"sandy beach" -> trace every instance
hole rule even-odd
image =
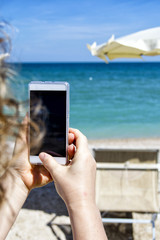
[[[19,214],[16,221],[8,235],[6,239],[9,240],[28,240],[30,239],[35,240],[56,239],[61,240],[72,239],[72,234],[70,225],[68,225],[69,222],[67,210],[63,202],[56,192],[53,182],[44,187],[32,190],[29,196]],[[129,225],[119,224],[106,224],[105,227],[109,240],[115,239],[118,240],[123,239],[132,240],[130,239],[139,240],[147,240],[151,239],[152,234],[151,225],[149,224],[142,225],[140,224]],[[132,148],[160,148],[160,138],[154,138],[150,139],[113,139],[89,140],[90,149],[98,147]],[[160,219],[156,219],[156,239],[160,239]],[[150,219],[152,214],[141,214],[136,213],[131,217]],[[67,225],[59,225],[53,223],[62,223]],[[121,213],[121,215],[125,216],[125,213]],[[113,215],[112,214],[109,216],[113,217]]]
[[[135,148],[138,147],[155,148],[160,148],[160,138],[136,138],[120,139],[116,139],[112,138],[114,139],[90,139],[89,141],[89,145],[91,148],[96,147],[113,147],[117,148],[119,147],[124,148],[131,147]]]

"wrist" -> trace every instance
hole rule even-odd
[[[28,195],[28,191],[24,185],[23,181],[19,177],[14,169],[8,168],[4,174],[0,179],[1,196],[0,201],[1,206],[0,209],[0,217],[1,215],[0,222],[0,239],[5,239],[18,214],[26,199]]]
[[[67,206],[67,208],[69,212],[81,211],[85,210],[84,211],[87,209],[92,209],[90,208],[94,209],[98,209],[96,204],[94,200],[78,200],[80,201],[73,202],[66,204]]]
[[[82,188],[78,188],[78,191],[77,189],[73,191],[70,191],[69,196],[68,194],[67,198],[64,198],[68,209],[72,208],[74,209],[75,207],[75,209],[79,208],[83,208],[87,207],[91,205],[92,206],[96,206],[95,197],[95,191],[87,191],[86,189]]]
[[[8,168],[4,174],[1,178],[1,186],[5,195],[5,197],[9,196],[12,192],[16,192],[17,194],[21,196],[22,199],[28,198],[27,197],[29,193],[29,189],[26,186],[22,180],[20,176],[15,169],[11,168]]]
[[[81,240],[82,239],[86,240],[91,239],[95,240],[99,239],[103,239],[107,240],[104,230],[100,214],[99,210],[94,201],[87,201],[89,202],[84,202],[80,204],[72,204],[68,206],[68,210],[71,222],[72,229],[73,233],[73,239]]]

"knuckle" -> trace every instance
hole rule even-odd
[[[86,154],[86,161],[88,161],[91,167],[91,168],[96,169],[96,162],[91,153],[88,151],[88,154]]]
[[[96,165],[97,167],[96,162],[93,156],[91,154],[92,162],[92,166],[95,170],[96,169]]]
[[[88,145],[88,140],[86,136],[84,135],[83,134],[83,139],[84,143]]]
[[[80,133],[80,131],[79,130],[75,128],[74,131],[78,133]]]

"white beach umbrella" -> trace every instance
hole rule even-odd
[[[106,56],[111,60],[118,58],[142,58],[142,55],[147,56],[153,56],[160,55],[160,27],[155,27],[157,28],[153,28],[137,32],[120,38],[115,39],[114,35],[107,41],[109,42],[99,45],[95,42],[91,45],[87,44],[88,49],[90,50],[92,55],[100,58],[107,62]]]

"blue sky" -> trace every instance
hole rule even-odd
[[[132,1],[126,0],[78,0],[22,0],[0,0],[0,18],[6,20],[15,27],[11,34],[13,47],[12,60],[20,62],[58,62],[87,61],[91,62],[98,61],[102,61],[95,57],[92,57],[86,46],[87,43],[91,44],[95,41],[99,44],[106,42],[114,33],[117,38],[140,30],[160,26],[160,19],[159,15],[160,9],[160,0],[154,0],[149,1],[137,0]],[[148,61],[160,61],[160,57],[145,58]]]

